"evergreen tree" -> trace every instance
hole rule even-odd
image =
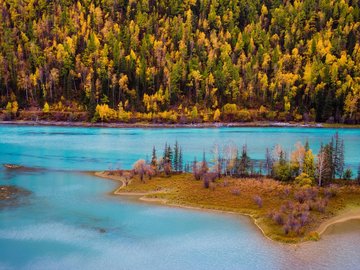
[[[179,154],[178,165],[178,169],[181,173],[183,170],[183,159],[182,148],[180,147]]]
[[[171,165],[173,162],[173,153],[172,149],[170,145],[168,145],[167,150],[167,162]]]
[[[163,161],[164,163],[168,161],[169,159],[168,147],[167,143],[165,143],[163,155]]]
[[[308,140],[306,140],[304,148],[305,148],[305,152],[309,151],[310,149],[309,143]]]
[[[242,148],[242,153],[240,159],[240,174],[241,176],[245,176],[248,175],[249,169],[250,169],[251,161],[247,153],[247,146],[245,143]]]
[[[173,166],[174,170],[176,171],[180,171],[179,168],[179,146],[177,141],[175,142],[174,151]]]
[[[151,165],[155,167],[157,166],[157,162],[156,149],[154,145],[152,151]]]

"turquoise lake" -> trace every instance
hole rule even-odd
[[[346,164],[355,171],[360,161],[360,129],[280,128],[139,129],[75,128],[53,127],[0,126],[0,163],[14,163],[45,170],[16,172],[0,167],[0,185],[15,185],[29,190],[33,193],[22,199],[18,205],[0,207],[0,269],[130,269],[134,270],[151,269],[341,269],[360,269],[360,260],[358,245],[360,238],[359,230],[324,235],[321,241],[295,245],[286,245],[267,240],[248,218],[230,215],[152,205],[108,195],[118,184],[91,176],[78,171],[99,170],[118,167],[128,169],[138,159],[150,154],[154,144],[161,155],[164,142],[172,144],[177,140],[183,148],[185,160],[192,161],[195,155],[199,160],[204,150],[210,158],[210,149],[216,144],[234,143],[240,146],[246,142],[251,158],[264,159],[265,148],[280,144],[289,152],[297,141],[308,141],[316,154],[322,142],[327,143],[337,130],[345,143]]]

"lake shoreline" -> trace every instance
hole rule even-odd
[[[168,207],[173,207],[185,209],[202,211],[218,213],[234,215],[238,216],[240,215],[251,219],[253,224],[258,228],[263,236],[267,239],[274,242],[278,242],[268,236],[265,232],[263,228],[259,225],[258,221],[255,216],[245,213],[240,213],[233,211],[229,211],[207,208],[199,207],[187,205],[168,203],[167,200],[159,198],[147,198],[146,195],[156,194],[156,192],[127,192],[121,191],[126,185],[124,180],[122,176],[109,175],[104,171],[99,171],[91,173],[97,177],[118,182],[120,182],[120,186],[110,193],[116,196],[135,197],[139,200],[148,203],[167,206]]]
[[[159,192],[130,192],[122,191],[123,188],[126,187],[125,181],[122,176],[108,175],[106,171],[100,172],[93,172],[92,174],[98,177],[115,181],[120,182],[120,186],[110,193],[113,195],[118,196],[136,197],[139,200],[148,203],[153,203],[163,205],[170,207],[176,207],[186,209],[205,211],[228,214],[247,217],[251,219],[253,223],[260,231],[265,238],[273,242],[289,244],[295,245],[307,242],[312,240],[308,239],[304,239],[298,242],[285,242],[273,239],[268,235],[259,223],[259,220],[255,216],[251,214],[233,211],[229,211],[217,209],[213,209],[204,207],[183,204],[179,204],[169,203],[166,199],[158,198],[150,198],[145,196],[149,195],[153,195]],[[344,223],[354,220],[360,220],[360,207],[356,207],[352,208],[347,208],[342,210],[333,217],[329,219],[322,222],[315,231],[320,237],[325,234],[330,227],[336,224],[340,226]]]
[[[132,123],[102,123],[80,122],[54,121],[35,121],[16,120],[12,121],[0,121],[0,125],[39,126],[48,126],[71,127],[85,127],[108,128],[210,128],[233,127],[291,127],[314,128],[360,128],[360,125],[335,124],[317,123],[308,123],[276,122],[266,121],[244,122],[221,122],[199,123],[191,123],[183,124],[177,123],[173,124],[165,123],[146,123],[142,122]]]

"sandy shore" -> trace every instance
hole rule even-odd
[[[325,233],[327,229],[336,224],[339,224],[347,222],[353,220],[360,220],[360,208],[356,208],[352,209],[347,209],[345,210],[340,214],[322,223],[317,230],[318,234],[321,235]]]

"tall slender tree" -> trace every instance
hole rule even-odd
[[[176,140],[174,147],[174,152],[173,163],[173,167],[175,171],[179,171],[179,146],[177,141]]]
[[[156,149],[154,145],[152,151],[151,165],[155,167],[157,166],[157,160]]]

